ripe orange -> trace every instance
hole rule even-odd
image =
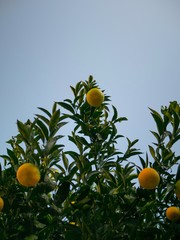
[[[180,199],[180,180],[178,180],[175,184],[175,192],[178,199]]]
[[[4,201],[0,196],[0,211],[3,209],[4,205]]]
[[[96,88],[93,88],[89,90],[86,95],[86,99],[89,105],[95,107],[99,107],[102,103],[104,100],[104,95],[100,89]]]
[[[158,186],[160,181],[160,177],[158,173],[155,169],[151,168],[145,168],[139,173],[138,178],[140,186],[146,189],[154,189]]]
[[[39,182],[40,178],[40,172],[38,168],[33,164],[29,163],[25,163],[21,165],[18,169],[16,175],[17,179],[21,185],[28,187],[32,187],[36,185]]]
[[[180,219],[180,211],[178,207],[172,206],[170,208],[169,206],[166,210],[166,216],[170,221],[175,222],[179,221]]]

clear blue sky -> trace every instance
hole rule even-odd
[[[148,109],[148,106],[159,111],[162,105],[168,105],[170,101],[176,100],[180,102],[180,0],[174,0],[123,0],[92,0],[88,1],[82,0],[71,1],[67,0],[32,0],[0,0],[0,108],[1,112],[0,123],[0,154],[5,154],[7,145],[4,143],[12,136],[17,134],[16,120],[25,121],[29,118],[33,120],[34,114],[38,112],[37,107],[41,106],[50,110],[54,101],[61,101],[72,96],[69,86],[74,85],[81,80],[86,80],[91,73],[97,81],[100,87],[105,90],[107,95],[111,96],[112,104],[116,106],[120,116],[125,116],[130,120],[119,125],[119,133],[128,137],[132,140],[139,138],[140,140],[137,146],[143,151],[147,151],[147,145],[151,143],[153,139],[149,130],[155,130],[155,126]]]

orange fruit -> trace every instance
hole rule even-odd
[[[160,177],[158,173],[155,169],[151,168],[145,168],[139,173],[138,178],[140,186],[144,188],[145,189],[154,189],[158,186],[160,181]]]
[[[93,88],[89,90],[86,95],[86,99],[89,105],[93,107],[99,107],[102,103],[104,100],[104,95],[100,89],[96,88]]]
[[[38,168],[39,167],[37,167],[33,164],[29,163],[25,163],[21,165],[18,169],[16,175],[17,179],[21,185],[28,187],[32,187],[34,186],[39,182],[40,178],[40,172]]]
[[[4,205],[4,201],[0,196],[0,211],[3,209]]]
[[[175,192],[178,199],[180,199],[180,180],[178,180],[175,184]]]
[[[180,219],[180,211],[178,207],[172,206],[170,208],[169,206],[166,210],[166,216],[170,221],[175,222],[179,221]]]

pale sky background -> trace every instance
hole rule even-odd
[[[155,130],[155,124],[150,114],[149,107],[159,111],[162,105],[168,105],[170,101],[176,100],[180,103],[180,0],[174,0],[75,0],[0,0],[0,108],[1,112],[0,123],[0,154],[5,154],[8,144],[4,143],[17,133],[16,123],[17,119],[25,122],[28,118],[33,119],[35,113],[39,113],[37,107],[43,107],[50,110],[54,101],[60,101],[72,97],[70,85],[75,85],[78,81],[87,79],[90,74],[96,79],[101,89],[105,90],[106,94],[111,96],[112,103],[118,110],[120,116],[126,116],[129,120],[117,126],[120,133],[133,140],[138,138],[140,142],[136,145],[144,152],[148,150],[147,146],[154,140],[149,130]],[[176,150],[179,151],[179,142]]]

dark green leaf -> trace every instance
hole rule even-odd
[[[40,129],[45,139],[48,140],[48,134],[49,136],[48,130],[46,126],[41,120],[37,119],[36,121],[38,126],[39,126]]]
[[[58,102],[58,104],[64,108],[69,111],[73,114],[75,114],[73,107],[69,104],[64,102]]]
[[[151,155],[155,160],[156,158],[156,156],[155,151],[153,147],[149,145],[148,148],[149,146],[149,150],[151,154]]]
[[[17,122],[18,129],[20,133],[24,138],[24,139],[28,141],[29,139],[29,135],[30,135],[28,127],[20,121],[18,119]]]
[[[176,175],[176,181],[180,180],[180,164],[179,164]]]
[[[58,151],[57,155],[60,151],[60,150],[65,146],[61,144],[57,144],[55,145],[50,148],[48,153],[51,154],[57,151],[58,149]]]
[[[96,170],[92,171],[91,172],[87,174],[87,178],[89,182],[90,181],[93,180],[92,182],[95,180],[93,179],[97,179],[95,178],[101,173],[98,171],[94,171]]]
[[[111,182],[116,183],[116,180],[114,176],[108,171],[103,170],[103,172],[106,178],[110,180]]]
[[[112,106],[114,113],[112,118],[112,122],[115,122],[113,121],[117,120],[118,114],[117,110],[112,104]]]
[[[88,185],[84,185],[83,188],[82,186],[79,192],[79,196],[77,197],[77,201],[79,201],[83,199],[89,194],[90,188]]]
[[[65,201],[68,196],[70,189],[70,183],[66,181],[64,182],[59,186],[57,191],[54,197],[54,201],[57,206],[58,206]]]
[[[68,159],[65,154],[66,153],[62,152],[62,158],[66,171],[68,168],[69,164]]]
[[[173,132],[175,135],[177,131],[179,126],[180,120],[178,115],[174,112],[173,115],[174,116],[173,123]]]
[[[119,122],[125,121],[129,120],[125,117],[121,117],[117,118],[114,122],[114,123]]]
[[[37,114],[35,115],[39,118],[48,125],[49,125],[49,120],[45,117],[41,115]]]
[[[38,236],[33,234],[30,235],[24,238],[24,240],[37,240],[38,238]]]
[[[75,174],[79,171],[78,170],[77,166],[75,166],[69,169],[69,175],[72,179],[74,175]]]
[[[146,163],[143,158],[139,156],[140,161],[142,166],[142,168],[146,168],[146,166],[147,168]]]
[[[57,102],[54,102],[52,109],[52,114],[54,114],[57,110]]]
[[[87,146],[89,145],[89,144],[85,138],[83,137],[79,137],[79,139],[78,140],[83,144]]]
[[[163,160],[166,161],[171,161],[174,156],[174,154],[175,153],[171,152],[165,155]]]
[[[176,142],[179,140],[180,140],[180,133],[178,136],[174,137],[175,138],[171,140],[170,143],[169,145],[168,143],[168,147],[170,147]]]
[[[163,120],[159,113],[154,110],[150,108],[149,109],[151,110],[151,114],[153,117],[156,123],[159,134],[162,135],[164,131]]]
[[[76,93],[75,88],[71,86],[70,87],[75,97]]]
[[[49,118],[51,118],[51,115],[49,111],[41,107],[38,107],[38,109],[39,109],[48,115]]]
[[[56,128],[59,121],[60,114],[60,110],[58,109],[59,110],[55,111],[51,117],[49,124],[49,127],[51,132]]]
[[[153,131],[150,131],[155,137],[158,143],[160,143],[161,140],[159,134]]]
[[[67,227],[67,230],[65,232],[65,240],[73,240],[71,239],[75,240],[79,240],[82,239],[82,236],[80,228],[76,226],[72,225],[70,229],[70,227]]]
[[[11,159],[11,162],[12,160],[14,164],[17,165],[18,165],[18,159],[15,155],[13,151],[9,149],[7,149],[7,152]]]

